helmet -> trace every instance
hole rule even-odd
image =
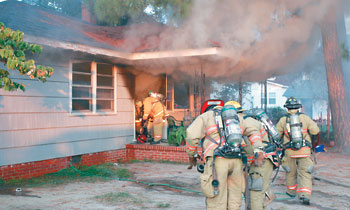
[[[298,109],[302,107],[302,104],[298,102],[298,100],[294,97],[289,97],[286,101],[284,105],[285,108],[290,109]]]
[[[142,101],[138,101],[135,103],[136,107],[142,107],[143,103],[142,105]]]
[[[245,111],[242,107],[239,102],[235,101],[229,101],[225,103],[225,107],[226,105],[230,105],[234,106],[235,109],[237,109],[237,112],[240,113],[244,111]]]
[[[203,113],[212,109],[217,106],[221,106],[222,107],[224,106],[224,102],[221,100],[215,99],[212,99],[205,101],[202,105],[200,114],[204,114]]]

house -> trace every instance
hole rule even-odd
[[[11,71],[11,78],[28,86],[26,91],[7,92],[0,89],[0,173],[3,179],[27,178],[59,170],[71,161],[86,164],[95,164],[125,158],[125,145],[133,142],[135,133],[134,106],[135,101],[144,98],[149,90],[160,92],[167,96],[167,105],[170,113],[180,119],[189,111],[194,113],[200,110],[201,101],[205,100],[205,69],[210,69],[224,58],[224,53],[218,47],[210,45],[205,48],[175,49],[167,46],[166,39],[171,39],[172,29],[159,24],[137,24],[132,26],[114,27],[104,27],[84,22],[79,19],[69,18],[59,13],[15,1],[0,2],[0,21],[10,28],[25,32],[24,40],[43,46],[43,54],[32,57],[38,64],[54,67],[54,75],[45,83],[35,81]],[[165,40],[160,47],[160,40]]]
[[[283,106],[287,98],[284,95],[285,91],[287,90],[288,86],[281,84],[280,81],[276,81],[275,82],[276,78],[271,78],[266,81],[267,87],[266,85],[267,97],[267,108],[279,107],[283,108]],[[265,95],[265,90],[264,83],[251,83],[250,88],[250,94],[244,97],[243,100],[243,104],[248,108],[262,108],[264,107],[265,99],[264,101]]]

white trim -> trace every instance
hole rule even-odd
[[[228,57],[232,56],[232,52],[217,47],[197,48],[185,49],[175,50],[161,51],[151,52],[131,53],[119,52],[115,50],[102,48],[98,47],[89,46],[89,45],[73,43],[44,38],[42,37],[37,37],[29,35],[25,35],[24,40],[30,43],[32,43],[49,46],[51,47],[65,49],[76,51],[84,52],[95,55],[104,55],[120,59],[120,61],[124,60],[125,62],[132,61],[153,59],[172,58],[184,57],[201,56],[211,56],[215,55],[219,56]]]
[[[92,105],[91,103],[92,109],[92,113],[98,113],[96,112],[96,108],[97,98],[96,100],[97,94],[97,63],[94,61],[92,61],[91,64],[91,83],[92,89],[91,87],[92,95]]]
[[[69,114],[72,114],[72,73],[73,75],[72,71],[73,73],[72,68],[73,63],[70,59],[69,64],[69,73],[68,77],[69,81]]]
[[[118,102],[117,97],[117,85],[118,77],[117,79],[118,75],[118,70],[117,66],[114,65],[113,67],[114,83],[114,99],[113,97],[114,101],[114,113],[117,113],[117,100]]]
[[[69,101],[69,112],[71,116],[94,116],[109,115],[113,115],[117,114],[117,68],[115,65],[107,63],[97,63],[96,61],[78,60],[74,60],[69,62]],[[73,76],[73,70],[72,70],[74,62],[75,63],[82,63],[80,62],[85,62],[90,63],[91,77],[91,99],[92,101],[91,105],[92,110],[88,110],[74,111],[72,109],[72,99],[73,101],[72,93],[73,79],[72,74]],[[104,64],[111,65],[112,67],[112,75],[114,78],[113,84],[114,92],[113,103],[114,101],[113,111],[108,110],[106,111],[101,110],[97,110],[97,65],[99,64]]]

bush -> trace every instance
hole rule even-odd
[[[276,124],[278,123],[279,119],[285,115],[286,115],[286,111],[280,107],[273,107],[271,108],[267,108],[267,114],[273,123]]]

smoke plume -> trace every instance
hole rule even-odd
[[[304,61],[313,51],[320,40],[319,25],[331,4],[339,4],[338,0],[331,1],[327,0],[307,0],[299,1],[277,0],[223,0],[219,1],[205,0],[195,0],[191,15],[187,21],[174,30],[164,32],[159,35],[161,39],[161,50],[172,49],[194,49],[218,46],[226,52],[218,56],[209,56],[198,60],[208,77],[231,80],[240,78],[246,81],[258,81],[268,77],[286,73],[296,64]],[[188,69],[175,65],[177,70],[186,72]],[[173,72],[175,68],[168,68],[167,73]],[[177,64],[185,63],[182,59]],[[164,62],[164,66],[171,65]]]

